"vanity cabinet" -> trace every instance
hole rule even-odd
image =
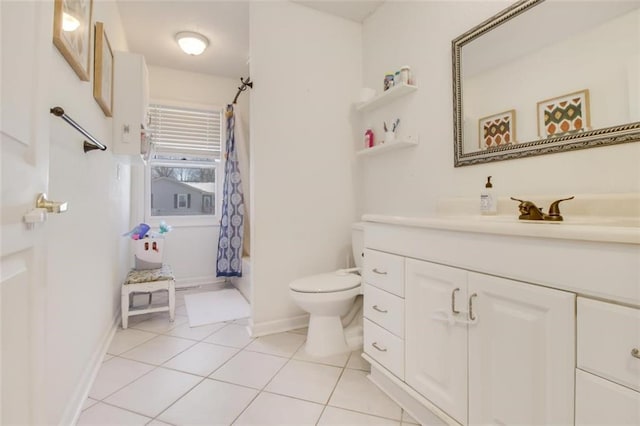
[[[399,378],[404,378],[405,356],[404,331],[405,307],[404,293],[405,271],[405,261],[403,257],[373,250],[364,250],[365,267],[363,272],[364,288],[363,314],[364,318],[364,332],[363,351]]]
[[[576,406],[576,424],[640,424],[640,354],[633,350],[640,351],[640,309],[579,297],[577,304],[577,335]]]
[[[405,382],[461,424],[569,424],[573,422],[574,326],[574,294],[525,284],[520,282],[414,259],[406,259],[406,361]]]
[[[149,144],[146,130],[148,113],[147,112],[149,99],[148,72],[144,56],[135,53],[116,51],[114,55],[114,81],[113,144],[113,150],[115,154],[126,156],[132,159],[141,159],[146,160],[149,152]]]

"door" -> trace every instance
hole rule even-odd
[[[406,339],[406,359],[405,382],[460,423],[467,424],[467,345],[466,306],[467,296],[466,271],[418,260],[406,259]]]
[[[49,107],[46,97],[48,59],[51,53],[52,2],[11,2],[1,1],[0,5],[2,65],[0,81],[1,101],[0,144],[2,197],[1,202],[0,303],[0,364],[0,424],[44,424],[42,398],[39,392],[43,385],[45,288],[44,237],[43,223],[28,225],[23,221],[25,214],[34,208],[37,194],[47,190],[48,168]]]
[[[554,424],[573,424],[575,349],[575,294],[471,272],[468,277],[468,289],[471,300],[473,323],[469,325],[469,424],[526,424],[531,425]]]

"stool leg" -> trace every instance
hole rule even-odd
[[[127,330],[128,324],[129,301],[129,291],[123,286],[121,293],[121,306],[122,328]]]
[[[170,321],[173,322],[175,318],[175,281],[171,280],[169,284],[168,292],[169,302],[169,307]]]

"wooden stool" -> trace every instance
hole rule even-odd
[[[169,265],[162,265],[160,269],[140,270],[132,269],[128,274],[122,286],[121,293],[122,326],[126,330],[128,326],[128,316],[157,312],[169,311],[170,321],[174,321],[175,317],[175,278]],[[168,305],[152,307],[152,292],[166,290],[168,293]],[[147,307],[134,308],[132,303],[133,293],[149,293],[149,301]]]

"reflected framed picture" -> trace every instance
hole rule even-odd
[[[90,56],[92,25],[91,27],[92,0],[54,0],[54,7],[53,43],[82,81],[90,81]]]
[[[515,143],[516,139],[515,125],[516,115],[516,111],[512,109],[507,111],[496,114],[479,119],[479,146],[480,150],[486,150]]]
[[[93,95],[99,105],[107,117],[111,117],[113,112],[113,66],[114,62],[112,50],[102,22],[95,22],[94,74]]]
[[[589,93],[588,88],[580,91],[568,94],[538,102],[537,107],[538,131],[538,136],[542,138],[553,137],[573,134],[591,129],[590,128]]]

